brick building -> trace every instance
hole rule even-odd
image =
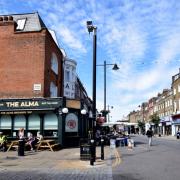
[[[0,16],[0,80],[0,130],[7,134],[9,138],[17,138],[19,129],[24,127],[26,137],[30,131],[35,135],[39,132],[46,138],[54,139],[64,146],[69,145],[79,144],[79,138],[87,136],[88,129],[92,126],[89,118],[89,114],[82,115],[80,110],[84,109],[88,112],[90,112],[92,103],[79,79],[76,81],[79,89],[75,90],[81,95],[70,99],[64,97],[64,70],[65,64],[63,51],[60,49],[52,31],[47,29],[38,13],[31,13],[27,14],[17,14],[4,16]],[[64,107],[67,107],[69,111],[66,115],[63,112]]]
[[[30,132],[35,135],[39,130],[44,137],[56,139],[60,144],[64,145],[66,138],[69,134],[72,135],[81,136],[80,127],[80,122],[83,120],[79,120],[80,116],[81,102],[79,101],[75,103],[70,101],[67,102],[63,96],[63,55],[52,35],[43,22],[38,13],[31,13],[27,14],[18,14],[3,16],[5,15],[0,16],[0,97],[0,131],[2,131],[11,138],[17,138],[19,128],[25,128],[25,136]],[[71,112],[66,115],[62,113],[63,108],[69,106]],[[68,120],[74,118],[73,123]],[[72,130],[72,125],[74,129]]]
[[[172,120],[173,118],[172,125],[172,135],[175,135],[176,134],[179,129],[180,131],[180,70],[179,68],[179,73],[178,73],[173,76],[172,77],[172,83],[173,99],[173,111]]]
[[[11,98],[46,97],[53,97],[62,96],[62,71],[62,54],[45,25],[37,13],[33,13],[31,14],[16,15],[6,16],[1,16],[0,19],[0,65],[1,63],[0,70],[1,85],[0,88],[0,98]]]

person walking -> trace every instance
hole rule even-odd
[[[152,140],[153,132],[151,126],[148,131],[147,130],[146,134],[148,138],[148,142],[149,148],[152,144]]]

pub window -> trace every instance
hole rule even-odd
[[[31,114],[28,118],[28,130],[40,130],[40,119],[39,115],[35,114]]]
[[[25,130],[26,126],[26,119],[24,115],[16,115],[14,118],[14,130],[19,130],[20,128],[24,128]]]
[[[12,122],[11,117],[10,115],[2,115],[0,118],[0,129],[11,129]]]
[[[46,114],[44,117],[44,136],[52,136],[57,137],[58,124],[58,120],[57,115],[53,113],[48,113],[50,114]]]

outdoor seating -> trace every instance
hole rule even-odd
[[[11,150],[12,149],[17,149],[18,147],[18,140],[14,140],[12,141],[8,143],[7,144],[7,148],[8,146],[7,152]]]
[[[42,148],[45,148],[50,150],[50,151],[54,152],[54,148],[60,146],[60,144],[55,142],[55,140],[51,139],[47,139],[45,140],[41,140],[38,145],[37,147],[37,151],[38,150]]]

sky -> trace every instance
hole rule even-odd
[[[64,49],[68,57],[77,62],[77,74],[82,82],[89,96],[92,97],[93,46],[93,34],[89,34],[85,23],[90,20],[93,21],[93,25],[97,27],[97,65],[103,65],[104,61],[111,64],[117,63],[120,69],[117,71],[113,71],[110,65],[106,67],[106,99],[106,103],[110,108],[110,121],[116,121],[122,119],[122,117],[128,115],[130,111],[138,110],[138,106],[155,96],[164,89],[171,88],[172,76],[179,72],[180,58],[180,0],[43,0],[39,1],[35,0],[0,0],[0,15],[38,12],[47,27],[55,31],[60,47]],[[98,111],[102,110],[104,103],[104,71],[103,66],[97,66],[96,104]]]

